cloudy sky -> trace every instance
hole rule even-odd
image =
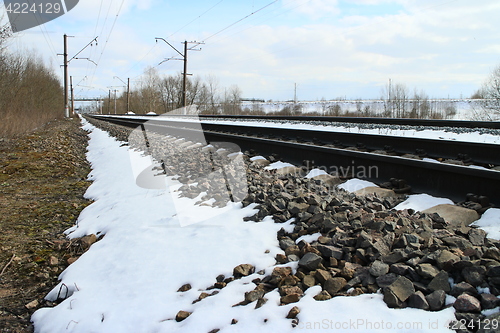
[[[470,96],[500,61],[500,2],[496,0],[357,0],[351,1],[329,0],[81,0],[77,6],[67,14],[43,25],[16,34],[9,48],[40,55],[62,76],[62,59],[63,33],[73,37],[68,39],[68,53],[71,58],[97,35],[99,44],[87,47],[78,57],[93,60],[73,59],[69,67],[78,97],[107,95],[108,89],[123,89],[123,81],[131,78],[132,86],[140,84],[141,75],[147,67],[155,67],[161,75],[174,75],[182,72],[182,61],[173,60],[158,64],[166,58],[178,56],[175,50],[162,41],[155,43],[155,37],[162,37],[182,52],[183,41],[204,42],[200,51],[188,51],[188,72],[203,79],[211,75],[217,77],[220,88],[239,85],[244,97],[280,100],[293,99],[295,83],[299,100],[333,99],[339,97],[356,98],[379,98],[388,81],[403,83],[411,90],[425,91],[430,97],[458,98]]]

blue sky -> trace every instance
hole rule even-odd
[[[352,1],[330,0],[212,0],[208,1],[122,0],[80,0],[79,4],[67,14],[43,25],[17,34],[10,45],[10,49],[39,53],[62,77],[61,63],[63,33],[76,37],[69,38],[69,56],[74,55],[97,35],[99,44],[88,48],[78,57],[89,58],[98,65],[86,60],[72,60],[69,69],[76,86],[75,91],[78,96],[104,96],[109,89],[122,89],[123,83],[116,76],[125,81],[130,76],[133,86],[141,85],[141,75],[147,67],[154,66],[161,75],[178,74],[182,69],[182,61],[170,61],[157,65],[165,58],[176,56],[176,52],[163,42],[155,43],[155,37],[163,37],[181,51],[183,41],[206,41],[199,52],[188,52],[188,71],[197,77],[216,76],[221,89],[237,84],[245,97],[279,100],[293,99],[295,83],[299,100],[333,99],[338,97],[357,98],[379,98],[390,77],[393,82],[403,83],[411,90],[425,91],[430,97],[468,97],[478,88],[494,67],[500,64],[500,31],[498,21],[500,2],[493,0],[470,1],[466,0],[358,0]]]

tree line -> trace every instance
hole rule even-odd
[[[107,98],[104,98],[102,105],[102,112],[112,114],[123,114],[129,111],[139,114],[155,113],[160,114],[174,111],[183,107],[182,99],[183,91],[183,78],[182,74],[161,76],[154,68],[148,68],[129,92],[128,101],[128,111],[127,108],[127,90],[115,95],[115,91],[111,91]],[[199,113],[206,114],[240,114],[242,110],[240,106],[241,98],[241,91],[239,87],[234,85],[228,88],[222,88],[215,76],[210,75],[203,79],[198,77],[194,78],[188,78],[186,82],[186,105],[196,105]]]
[[[9,137],[28,132],[50,121],[64,116],[63,109],[63,89],[59,80],[54,71],[44,64],[43,60],[35,55],[9,53],[7,47],[12,37],[11,28],[7,25],[3,25],[0,30],[0,137]]]

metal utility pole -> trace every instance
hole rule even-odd
[[[74,115],[74,91],[72,81],[72,76],[70,76],[70,83],[71,99],[71,115]]]
[[[127,112],[131,111],[130,110],[130,106],[129,108],[130,104],[130,78],[127,78]]]
[[[183,107],[186,107],[187,106],[186,101],[186,97],[187,91],[186,93],[187,87],[187,44],[188,44],[186,40],[184,43],[184,62],[183,81],[183,86],[182,99],[182,103]]]
[[[187,106],[186,96],[187,94],[187,75],[192,75],[187,73],[187,61],[188,50],[199,51],[202,49],[194,49],[197,45],[204,44],[203,42],[189,42],[185,41],[183,42],[184,46],[184,54],[183,54],[163,38],[155,38],[156,41],[161,40],[162,40],[178,53],[182,58],[183,59],[174,58],[170,58],[163,60],[160,64],[166,61],[171,60],[182,60],[184,61],[183,72],[183,78],[182,101],[182,106],[185,107]],[[188,49],[188,43],[189,43],[197,44],[191,48]]]
[[[64,52],[63,50],[64,63],[63,68],[64,66],[64,114],[67,119],[69,116],[68,95],[68,65],[67,40],[67,36],[65,33],[63,37],[64,43]]]
[[[111,98],[111,90],[109,90],[108,105],[108,114],[110,114],[110,110]]]
[[[93,45],[94,40],[97,44],[97,36],[83,48],[72,58],[68,61],[67,40],[68,37],[75,37],[73,36],[67,36],[65,33],[63,36],[63,57],[64,79],[63,77],[64,87],[64,113],[66,118],[70,117],[69,116],[69,105],[68,80],[68,66],[70,61],[74,59],[85,59],[94,63],[97,67],[97,64],[93,61],[88,58],[76,58],[81,52],[89,46]]]
[[[127,88],[127,93],[126,108],[126,112],[129,112],[130,110],[130,78],[127,78],[127,83],[125,83],[122,79],[117,76],[115,76],[113,77],[119,79],[122,83],[126,84]]]
[[[114,93],[114,114],[116,114],[116,94],[117,90],[115,88]]]

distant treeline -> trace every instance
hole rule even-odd
[[[15,54],[7,52],[7,44],[10,37],[10,27],[3,26],[0,33],[0,137],[13,136],[28,132],[50,121],[64,116],[63,103],[63,89],[59,80],[52,69],[48,68],[41,59],[33,55]]]

